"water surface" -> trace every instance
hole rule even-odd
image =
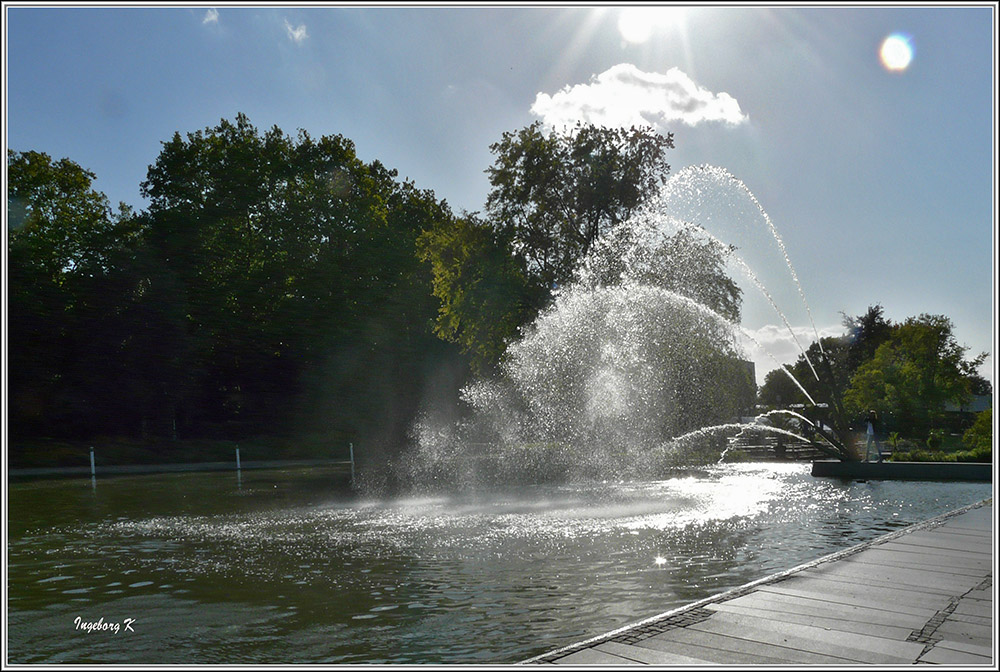
[[[713,465],[661,481],[540,486],[516,491],[418,495],[390,500],[362,499],[345,490],[336,474],[319,468],[231,473],[192,473],[108,478],[37,481],[9,484],[8,646],[10,663],[258,664],[277,663],[512,663],[645,618],[991,496],[990,483],[854,482],[811,478],[808,464]],[[94,622],[119,626],[118,632],[80,627]]]

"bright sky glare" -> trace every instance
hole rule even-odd
[[[482,210],[488,190],[489,144],[537,119],[555,127],[585,121],[607,124],[647,124],[674,135],[676,149],[667,154],[674,175],[690,166],[719,165],[744,182],[780,232],[820,335],[843,333],[840,314],[859,315],[878,302],[893,321],[925,313],[948,315],[969,354],[993,350],[995,341],[996,3],[956,6],[595,6],[349,6],[327,5],[44,6],[4,3],[6,148],[69,158],[98,174],[96,186],[112,199],[143,207],[138,185],[173,132],[192,133],[244,112],[260,130],[276,125],[287,133],[341,134],[355,142],[361,159],[380,161],[448,202],[456,212]],[[802,302],[781,261],[754,267],[805,345],[815,337]],[[779,361],[792,361],[799,352],[780,319],[747,292],[744,325]],[[775,364],[762,353],[755,356],[760,380]],[[994,358],[980,371],[994,382]]]

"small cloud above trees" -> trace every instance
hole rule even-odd
[[[555,94],[538,93],[530,111],[539,116],[546,125],[555,128],[574,125],[577,121],[610,127],[650,126],[664,133],[668,124],[679,122],[692,126],[707,122],[719,122],[736,126],[748,121],[737,100],[725,92],[714,93],[696,83],[688,75],[677,68],[671,68],[665,73],[645,72],[630,63],[616,65],[592,77],[589,83],[567,86]]]
[[[209,8],[206,12],[202,20],[202,24],[217,24],[219,20],[219,14],[217,10],[213,8]]]

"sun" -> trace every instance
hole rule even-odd
[[[890,34],[882,43],[879,52],[881,62],[886,69],[892,72],[900,72],[906,70],[913,58],[913,47],[909,36],[898,33]]]
[[[618,29],[621,36],[625,41],[634,44],[644,43],[650,39],[657,28],[675,26],[683,23],[684,13],[684,8],[675,6],[649,6],[645,7],[631,7],[622,10],[619,16]]]

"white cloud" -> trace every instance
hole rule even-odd
[[[209,8],[206,12],[204,17],[202,21],[203,24],[213,24],[218,23],[219,18],[219,14],[217,10],[213,8]]]
[[[308,37],[308,36],[305,24],[302,24],[297,27],[293,27],[286,18],[284,23],[289,38],[296,43],[299,44],[303,43]]]
[[[632,64],[622,63],[592,77],[590,83],[567,86],[555,94],[538,93],[530,111],[541,118],[546,125],[556,128],[571,126],[580,121],[611,127],[650,126],[665,132],[670,122],[680,122],[692,126],[706,122],[719,122],[734,125],[748,121],[735,98],[724,92],[714,93],[700,86],[681,70],[673,67],[664,74],[643,72]]]

